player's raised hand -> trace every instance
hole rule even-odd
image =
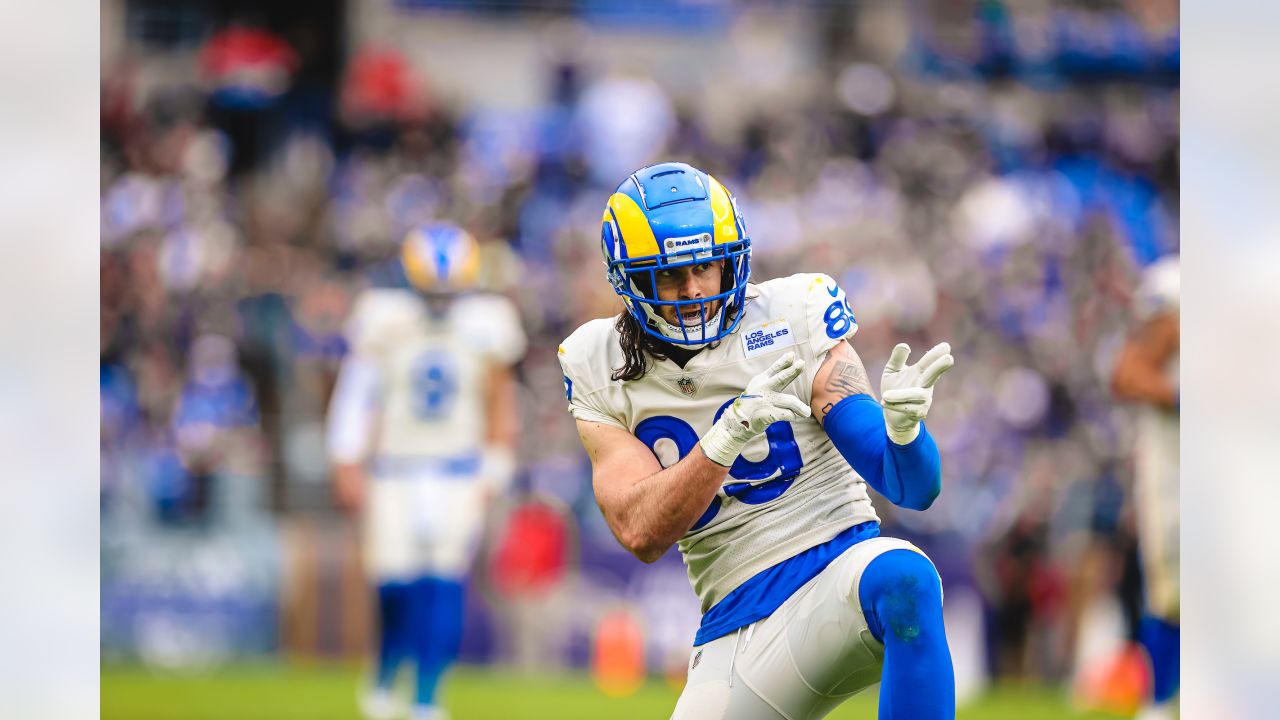
[[[919,431],[918,425],[927,415],[932,402],[933,386],[940,377],[955,364],[948,344],[943,342],[931,348],[916,364],[906,365],[911,349],[904,343],[899,343],[893,350],[882,375],[881,394],[887,431],[891,439],[897,444],[906,444],[915,439]]]
[[[700,441],[704,452],[714,462],[727,467],[732,465],[746,443],[776,422],[788,422],[807,417],[812,413],[810,407],[793,394],[784,392],[785,388],[803,372],[806,363],[792,352],[788,352],[763,372],[752,378],[742,394],[726,409],[720,418]]]

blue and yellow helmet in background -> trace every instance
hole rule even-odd
[[[412,286],[419,291],[428,294],[448,294],[472,289],[476,285],[480,267],[480,255],[478,243],[470,233],[454,224],[435,222],[416,226],[407,234],[401,246],[400,258],[407,278]]]
[[[610,283],[623,300],[629,314],[638,321],[647,334],[677,345],[699,347],[731,334],[739,324],[750,271],[750,241],[736,203],[726,188],[710,175],[685,163],[669,162],[641,168],[621,183],[609,199],[602,221],[602,249]],[[720,293],[699,299],[662,301],[656,297],[657,271],[709,262],[725,260]],[[675,306],[679,312],[700,311],[701,325],[672,325],[660,316],[659,306]],[[718,300],[720,305],[715,314],[709,311]]]

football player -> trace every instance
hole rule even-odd
[[[930,409],[934,383],[954,364],[947,343],[938,344],[913,365],[906,344],[895,347],[883,372],[878,399],[850,339],[858,327],[841,287],[825,274],[804,274],[751,284],[749,238],[734,199],[716,179],[684,163],[664,163],[640,169],[616,188],[603,214],[602,245],[609,280],[627,309],[615,319],[592,320],[575,331],[559,348],[569,406],[592,464],[597,502],[617,540],[641,561],[652,562],[678,544],[703,613],[674,719],[820,718],[851,695],[881,681],[880,717],[894,720],[954,717],[954,675],[943,626],[941,581],[930,559],[907,541],[883,537],[867,486],[905,509],[926,510],[941,490],[940,460],[935,442],[922,422]]]
[[[1153,684],[1151,702],[1139,718],[1171,718],[1179,684],[1180,607],[1179,512],[1179,311],[1180,275],[1177,255],[1162,257],[1145,270],[1136,298],[1138,326],[1121,350],[1113,372],[1112,386],[1116,396],[1141,404],[1135,448],[1135,476],[1134,493],[1139,552],[1142,562],[1146,609],[1138,634],[1151,659]]]
[[[511,365],[523,355],[527,342],[512,303],[499,296],[472,292],[479,265],[478,243],[465,230],[445,223],[415,228],[403,242],[395,286],[369,288],[357,296],[347,331],[350,352],[343,361],[329,410],[328,441],[339,503],[360,512],[365,569],[376,587],[380,631],[372,688],[362,696],[362,710],[370,718],[384,718],[400,712],[391,690],[400,665],[409,660],[417,667],[413,718],[443,718],[436,697],[439,678],[456,656],[461,636],[464,577],[473,559],[488,500],[508,486],[514,471],[516,388]]]

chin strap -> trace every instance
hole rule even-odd
[[[695,337],[706,337],[716,334],[713,328],[718,328],[721,322],[723,310],[721,310],[700,327],[700,331],[696,328],[684,328],[669,323],[659,318],[655,322],[658,332],[668,338],[681,341],[685,340],[685,333],[691,339]],[[707,340],[700,343],[690,344],[681,342],[679,346],[691,348],[703,347],[715,340]]]

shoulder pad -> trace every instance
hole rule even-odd
[[[576,419],[602,423],[626,429],[616,407],[611,404],[610,397],[616,398],[617,393],[605,391],[616,384],[612,379],[613,369],[622,366],[623,360],[614,318],[590,320],[572,334],[558,347],[558,356],[563,372],[565,394],[570,414]]]
[[[1144,270],[1135,299],[1136,311],[1140,319],[1145,320],[1166,312],[1178,312],[1180,304],[1180,273],[1179,258],[1176,254],[1160,258]]]
[[[344,333],[353,351],[360,353],[376,353],[404,327],[418,321],[423,311],[422,300],[410,291],[388,288],[373,288],[362,291],[356,298]]]
[[[615,318],[601,318],[584,323],[559,345],[557,354],[567,380],[577,384],[580,389],[596,390],[611,382],[613,368],[622,365],[622,355],[617,333],[614,329]]]
[[[461,331],[473,346],[500,363],[507,365],[515,363],[526,353],[528,343],[518,311],[512,302],[504,296],[493,293],[474,293],[458,298],[454,316],[458,321]]]
[[[768,305],[768,313],[786,318],[792,325],[794,331],[802,333],[801,337],[809,341],[814,355],[820,356],[843,339],[850,337],[857,332],[857,323],[843,290],[833,278],[823,273],[802,273],[760,284],[761,297]]]

